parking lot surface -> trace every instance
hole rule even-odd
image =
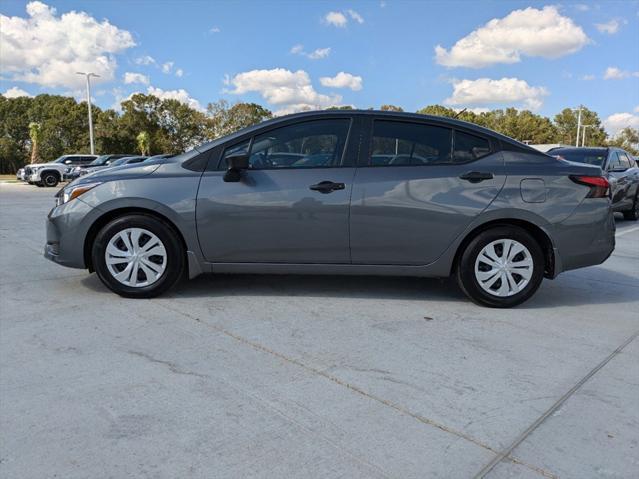
[[[273,276],[202,276],[154,300],[129,300],[110,294],[93,273],[56,266],[42,257],[45,216],[53,204],[53,190],[18,184],[0,184],[0,362],[0,476],[9,478],[234,477],[303,478],[467,478],[481,474],[491,478],[524,477],[630,478],[639,476],[639,224],[617,220],[617,249],[605,264],[562,274],[555,281],[546,281],[532,300],[513,310],[486,309],[470,303],[452,281],[412,278]]]

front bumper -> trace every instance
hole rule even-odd
[[[53,208],[47,217],[46,224],[46,243],[44,249],[44,257],[63,266],[85,269],[84,250],[84,243],[90,227],[94,220],[100,215],[99,211],[85,203],[81,199],[77,198],[69,202]]]

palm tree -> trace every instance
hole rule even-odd
[[[149,134],[145,131],[143,131],[138,134],[137,138],[137,144],[140,151],[142,155],[149,155],[150,151],[150,139]]]
[[[36,122],[29,122],[29,134],[31,141],[31,153],[30,164],[37,163],[39,157],[38,148],[38,144],[40,139],[41,125]]]

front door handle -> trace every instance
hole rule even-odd
[[[330,181],[323,181],[316,184],[310,186],[309,188],[314,191],[318,191],[325,194],[330,193],[333,191],[346,189],[344,183],[337,183]]]
[[[459,176],[460,179],[468,181],[472,183],[477,183],[482,181],[487,180],[493,179],[493,174],[488,172],[482,172],[473,171],[465,173]]]

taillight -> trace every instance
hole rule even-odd
[[[586,198],[602,198],[609,197],[610,187],[608,180],[602,176],[593,176],[571,175],[570,178],[575,183],[590,187],[590,190]]]

